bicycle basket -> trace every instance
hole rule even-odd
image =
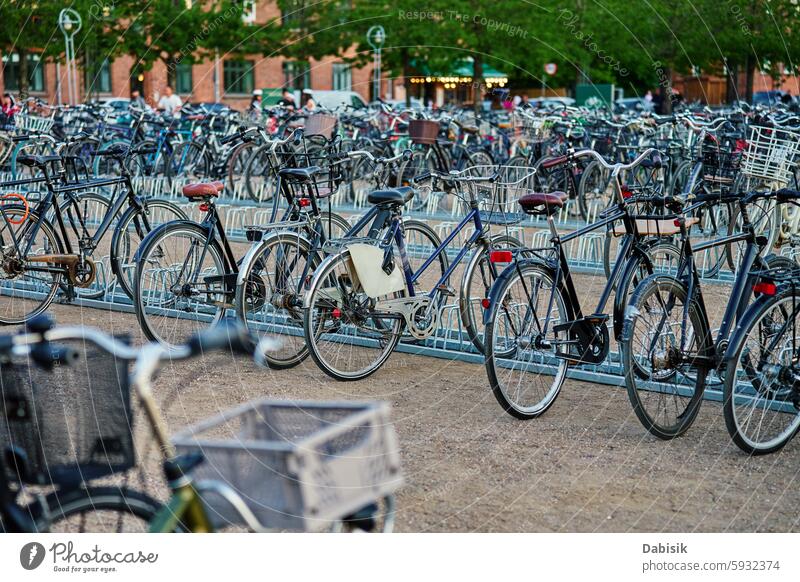
[[[750,136],[743,158],[741,172],[747,176],[765,179],[784,185],[790,182],[797,155],[800,150],[800,134],[780,129],[757,126],[752,126]]]
[[[49,132],[55,122],[52,118],[40,117],[19,113],[14,116],[14,126],[21,131],[45,133]]]
[[[701,145],[701,152],[703,164],[703,179],[715,182],[732,182],[741,164],[743,151],[739,150],[732,151],[721,146],[715,142],[708,141]]]
[[[0,420],[0,462],[12,480],[37,485],[55,485],[68,486],[130,469],[135,463],[127,363],[87,342],[71,340],[58,343],[76,350],[80,355],[78,361],[68,366],[59,366],[51,371],[43,370],[27,359],[17,358],[0,366],[0,392],[2,396],[2,416]]]
[[[439,133],[440,127],[438,122],[430,120],[410,120],[408,127],[409,138],[413,143],[418,144],[430,145],[435,144]]]
[[[308,136],[323,136],[330,141],[337,123],[337,117],[335,116],[324,114],[316,114],[309,116],[306,120],[304,134]]]
[[[193,473],[198,485],[204,480],[221,481],[236,492],[265,527],[306,531],[319,530],[396,490],[402,484],[397,439],[389,419],[389,406],[385,403],[282,401],[264,399],[251,402],[180,432],[172,438],[179,453],[201,452],[206,459]],[[238,513],[219,493],[200,487],[212,523],[218,528],[244,523]]]
[[[518,202],[520,197],[535,190],[534,184],[535,170],[530,166],[473,166],[454,175],[457,193],[466,201],[473,199],[477,201],[482,221],[489,224],[502,225],[516,224],[528,217],[520,208]]]

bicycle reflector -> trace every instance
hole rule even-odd
[[[484,298],[481,300],[481,304],[484,309],[489,309],[491,306],[491,302],[489,298]]]
[[[769,296],[775,296],[777,289],[776,283],[769,281],[760,281],[754,285],[753,290],[754,294],[759,294]]]
[[[512,251],[508,250],[495,250],[490,252],[490,263],[510,263],[513,259],[513,255]]]
[[[629,189],[627,185],[622,185],[621,188],[621,192],[624,199],[630,198],[633,194],[633,192]]]
[[[310,206],[311,202],[310,198],[300,198],[298,201],[300,207],[306,207]]]

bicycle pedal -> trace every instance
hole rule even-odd
[[[436,288],[440,295],[454,297],[456,293],[455,289],[449,285],[445,284],[441,284]]]

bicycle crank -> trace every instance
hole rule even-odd
[[[431,298],[426,296],[390,299],[379,301],[376,305],[376,311],[401,314],[405,321],[407,330],[414,339],[423,340],[433,335],[438,326],[439,320],[439,309],[431,306]]]
[[[95,263],[91,257],[84,257],[83,261],[77,254],[51,254],[49,255],[35,255],[27,257],[27,262],[34,262],[51,263],[65,268],[70,283],[76,287],[85,288],[89,287],[95,280],[97,271]]]

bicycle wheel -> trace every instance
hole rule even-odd
[[[85,192],[64,201],[60,207],[62,218],[73,249],[79,249],[81,242],[93,238],[108,211],[110,204],[108,198],[93,192]],[[74,287],[75,296],[85,298],[95,298],[102,297],[113,282],[108,270],[96,265],[96,278],[88,287]],[[100,247],[98,255],[102,256],[106,254],[107,249]]]
[[[270,161],[272,144],[267,144],[256,149],[246,162],[244,170],[244,177],[245,189],[249,197],[256,202],[266,202],[271,200],[275,193],[276,182]]]
[[[417,293],[428,293],[441,280],[449,265],[446,249],[436,252],[441,246],[441,240],[432,228],[422,221],[403,219],[403,228],[407,259],[413,273],[417,273],[429,258],[434,257],[432,262],[415,283]],[[393,247],[395,260],[399,264],[400,254],[395,241]]]
[[[176,145],[164,166],[165,173],[170,182],[174,178],[186,178],[192,181],[201,181],[211,176],[211,159],[209,154],[202,145],[196,142],[184,142]]]
[[[497,288],[492,294],[492,305],[485,333],[486,358],[485,363],[491,388],[498,402],[507,413],[519,419],[533,419],[544,413],[556,400],[567,374],[568,362],[556,356],[557,346],[568,340],[566,331],[556,333],[553,327],[571,320],[561,285],[555,285],[553,271],[538,263],[526,263],[504,273],[496,283]]]
[[[144,533],[148,531],[150,521],[161,507],[161,503],[145,494],[127,488],[111,487],[91,487],[83,489],[73,489],[65,492],[57,491],[50,493],[45,500],[47,515],[36,514],[35,522],[39,531],[71,533],[123,533]]]
[[[235,193],[236,184],[240,183],[244,176],[247,163],[258,147],[258,144],[249,141],[238,145],[231,153],[226,165],[226,189],[231,196]]]
[[[310,277],[321,261],[318,253],[312,252],[310,242],[294,233],[281,231],[265,238],[253,252],[248,254],[242,265],[234,303],[237,315],[247,328],[259,335],[280,334],[280,347],[265,354],[266,360],[271,367],[278,369],[294,367],[308,356],[308,347],[303,334],[302,299]]]
[[[171,221],[189,219],[184,211],[172,203],[163,200],[151,199],[141,199],[142,208],[131,206],[121,217],[115,228],[111,243],[110,260],[111,271],[114,275],[117,283],[128,297],[132,299],[136,268],[135,255],[146,235],[159,226]]]
[[[746,453],[756,455],[771,453],[783,448],[797,433],[800,426],[800,369],[797,362],[800,355],[800,331],[797,326],[800,315],[800,295],[796,292],[784,292],[755,304],[743,319],[749,323],[742,326],[731,349],[724,378],[723,409],[727,429],[734,442]]]
[[[223,317],[226,307],[232,307],[234,290],[227,272],[222,249],[217,240],[209,240],[207,231],[198,224],[186,221],[167,223],[147,236],[136,256],[137,269],[134,290],[134,307],[137,318],[146,337],[152,341],[157,341],[172,347],[185,344],[191,336],[216,323]]]
[[[353,269],[349,251],[345,250],[324,260],[318,269],[309,287],[305,303],[304,322],[304,333],[312,358],[325,373],[338,380],[347,381],[365,378],[377,371],[389,357],[400,339],[404,323],[398,312],[380,312],[376,305],[382,298],[369,298],[363,290]],[[404,290],[391,297],[405,296]]]
[[[780,234],[781,222],[781,207],[772,199],[767,198],[755,201],[748,206],[747,211],[750,221],[754,228],[757,235],[766,237],[768,243],[763,251],[767,254],[771,252]],[[730,270],[735,272],[738,267],[742,253],[746,244],[743,240],[725,245],[725,257]],[[737,205],[731,211],[728,234],[734,234],[742,231],[741,208]]]
[[[38,262],[29,262],[26,258],[36,255],[63,254],[63,244],[50,223],[25,207],[14,205],[3,205],[3,212],[0,216],[0,324],[9,325],[21,324],[46,310],[52,302],[63,279],[63,272],[52,263]],[[22,258],[17,250],[23,253],[29,244],[31,250]],[[34,235],[34,226],[39,225],[38,232]],[[18,241],[15,247],[14,240]]]
[[[590,163],[582,173],[578,188],[578,204],[581,217],[587,221],[593,220],[600,212],[608,207],[614,197],[613,185],[608,172],[595,160]]]
[[[484,332],[483,317],[485,308],[484,304],[488,299],[490,291],[500,272],[500,268],[490,262],[490,251],[501,249],[519,248],[523,246],[519,240],[513,237],[505,235],[497,235],[491,238],[490,246],[479,246],[475,251],[465,269],[459,292],[459,305],[462,324],[476,350],[481,354],[485,352],[483,340]]]
[[[634,411],[642,424],[652,435],[665,440],[680,436],[691,426],[699,410],[702,399],[707,369],[696,364],[698,357],[711,357],[713,350],[708,324],[697,302],[693,301],[688,305],[688,318],[684,320],[687,295],[685,286],[672,276],[653,275],[641,283],[634,293],[629,304],[620,347],[628,395]]]

